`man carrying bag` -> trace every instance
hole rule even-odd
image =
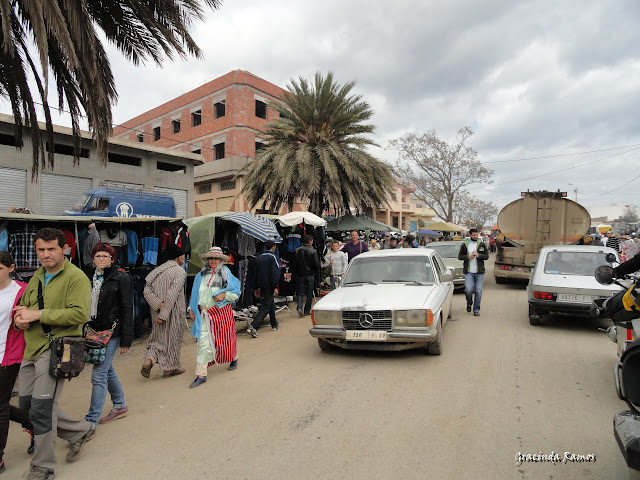
[[[72,462],[81,454],[87,440],[94,434],[94,427],[86,421],[73,419],[59,409],[57,405],[65,380],[50,375],[51,339],[63,337],[81,337],[83,325],[89,316],[91,289],[90,282],[83,272],[64,258],[64,251],[67,246],[64,233],[57,229],[43,228],[35,235],[35,249],[41,265],[30,281],[21,300],[21,305],[15,308],[15,326],[25,331],[26,345],[20,371],[19,398],[21,408],[28,412],[34,427],[35,451],[27,479],[43,479],[54,478],[55,458],[55,435],[71,443],[66,461]],[[45,330],[49,330],[51,335],[46,335]]]

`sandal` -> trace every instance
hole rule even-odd
[[[147,358],[142,365],[141,371],[141,375],[146,378],[150,378],[150,372],[153,365],[151,361]]]
[[[183,369],[175,369],[173,370],[169,370],[164,372],[163,375],[164,378],[175,376],[185,373],[185,370]]]

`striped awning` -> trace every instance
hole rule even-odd
[[[282,240],[272,220],[249,212],[230,212],[221,216],[221,218],[231,221],[240,225],[242,231],[261,241],[271,240],[279,244]]]

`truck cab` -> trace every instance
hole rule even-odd
[[[70,210],[65,210],[65,215],[78,216],[134,218],[147,217],[162,217],[175,218],[176,214],[175,201],[171,195],[154,191],[149,189],[113,187],[106,186],[86,192],[82,200]]]

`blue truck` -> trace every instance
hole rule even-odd
[[[77,216],[96,216],[127,218],[161,217],[176,218],[176,208],[174,199],[172,195],[148,189],[132,187],[126,188],[122,187],[102,186],[100,188],[88,191],[81,202],[71,210],[66,210],[64,215]]]

